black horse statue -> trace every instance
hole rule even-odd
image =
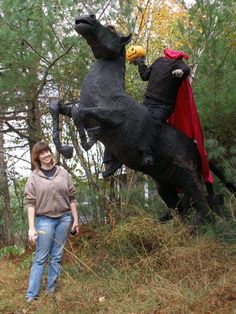
[[[59,113],[72,117],[80,136],[82,146],[87,152],[97,140],[101,141],[114,157],[129,168],[142,172],[152,177],[157,184],[159,194],[170,209],[177,208],[180,215],[185,213],[186,209],[182,206],[177,193],[177,188],[182,189],[187,196],[189,196],[199,216],[203,218],[208,215],[209,205],[217,214],[221,214],[220,207],[212,202],[208,204],[207,195],[201,176],[201,167],[199,154],[196,144],[189,138],[176,130],[168,124],[163,125],[161,132],[157,136],[156,144],[153,148],[154,166],[141,166],[142,155],[138,148],[145,128],[147,125],[149,112],[145,107],[137,103],[124,90],[125,70],[125,46],[131,41],[131,35],[125,36],[101,24],[93,14],[86,16],[77,16],[75,20],[75,29],[87,42],[97,60],[84,80],[81,90],[79,105],[66,106],[57,101],[50,103],[50,110],[53,120],[53,137],[57,150],[67,158],[71,157],[73,152],[71,147],[62,146],[59,138],[58,123]],[[213,188],[208,185],[208,195],[212,201],[215,196]],[[162,219],[167,219],[171,218],[170,210]],[[90,140],[87,141],[86,129]]]

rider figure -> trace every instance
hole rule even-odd
[[[162,124],[167,122],[167,120],[174,111],[176,99],[179,87],[183,79],[189,75],[190,69],[182,59],[188,59],[188,56],[182,52],[177,55],[175,59],[170,59],[168,53],[172,50],[166,49],[164,51],[164,57],[160,57],[155,60],[152,65],[148,67],[145,63],[144,57],[139,57],[131,61],[133,64],[138,65],[138,68],[140,76],[143,81],[148,81],[148,85],[145,94],[143,105],[145,105],[151,114],[150,117],[151,121],[147,122],[147,126],[144,131],[142,139],[139,147],[143,157],[141,163],[144,166],[148,166],[153,165],[152,146],[160,132]],[[106,167],[102,177],[107,177],[111,175],[122,166],[122,163],[108,153],[108,152],[105,148],[104,161]]]
[[[183,53],[180,53],[177,59],[168,59],[168,53],[169,49],[164,49],[164,57],[159,57],[148,67],[145,63],[144,57],[137,58],[131,63],[138,65],[138,69],[140,76],[143,81],[148,81],[148,85],[145,94],[143,105],[146,106],[150,113],[151,123],[147,123],[147,127],[144,131],[143,139],[140,144],[140,149],[143,153],[142,165],[153,165],[152,149],[151,151],[152,144],[159,134],[162,126],[174,111],[178,90],[182,80],[188,76],[190,72],[188,65],[181,59],[186,58],[187,60],[187,55]]]

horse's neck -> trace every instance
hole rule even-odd
[[[96,70],[102,74],[103,78],[108,80],[112,82],[113,80],[117,82],[118,83],[122,83],[120,84],[124,85],[125,75],[125,70],[126,70],[125,66],[125,62],[123,58],[121,57],[117,57],[116,59],[108,60],[102,59],[98,59],[95,64]]]

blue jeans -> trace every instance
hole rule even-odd
[[[47,291],[54,292],[56,282],[61,270],[61,262],[63,254],[64,246],[65,246],[72,220],[71,212],[69,212],[58,218],[52,218],[45,216],[40,216],[36,217],[35,227],[38,232],[38,237],[36,243],[36,250],[35,255],[31,269],[29,281],[29,287],[25,298],[37,298],[39,294],[41,285],[42,277],[48,258],[49,258],[48,270]]]

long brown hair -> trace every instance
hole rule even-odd
[[[52,154],[51,148],[50,148],[48,144],[42,141],[35,143],[32,149],[31,156],[32,164],[35,169],[39,169],[41,165],[39,158],[39,156],[42,152],[47,151],[48,151]],[[54,164],[54,160],[52,157],[52,165]]]

